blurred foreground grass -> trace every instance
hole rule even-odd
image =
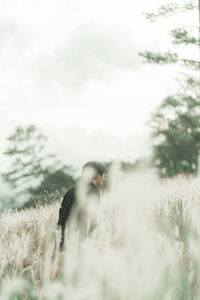
[[[90,211],[98,224],[97,228],[92,234],[80,240],[77,231],[67,232],[65,252],[59,252],[59,245],[60,233],[56,228],[60,203],[51,206],[5,214],[0,217],[0,299],[35,299],[108,300],[151,299],[155,300],[200,299],[200,269],[200,178],[187,179],[181,176],[161,183],[151,175],[138,174],[121,176],[119,170],[115,169],[111,177],[109,193],[103,196],[101,205]]]

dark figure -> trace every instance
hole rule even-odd
[[[86,178],[85,183],[86,181],[86,196],[94,196],[100,203],[100,193],[98,188],[102,186],[104,179],[105,168],[104,165],[94,161],[85,164],[82,169],[82,179]],[[78,201],[78,197],[77,192],[78,188],[77,185],[68,190],[68,191],[65,195],[61,204],[61,206],[59,210],[59,217],[57,225],[62,227],[61,228],[61,235],[60,250],[63,250],[64,246],[64,237],[66,224],[69,219],[71,215],[72,209],[76,209],[76,205]]]

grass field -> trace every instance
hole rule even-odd
[[[59,203],[46,207],[24,211],[3,214],[0,219],[0,299],[58,299],[81,300],[139,300],[151,299],[155,300],[200,299],[199,275],[200,257],[200,179],[180,177],[160,183],[153,175],[136,174],[121,176],[119,170],[115,169],[111,175],[110,186],[110,191],[102,197],[101,205],[92,209],[88,208],[90,215],[98,224],[93,233],[80,239],[77,230],[66,232],[66,248],[64,252],[59,251],[60,232],[55,228],[58,216]]]

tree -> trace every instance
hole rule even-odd
[[[183,26],[174,29],[170,32],[172,43],[177,51],[170,50],[164,53],[156,53],[149,51],[144,52],[139,55],[145,58],[145,62],[162,65],[167,64],[178,64],[183,67],[187,72],[185,75],[179,78],[181,92],[179,92],[174,95],[170,95],[163,100],[161,104],[152,115],[150,123],[152,130],[153,144],[154,164],[157,169],[160,176],[163,177],[167,176],[171,177],[180,173],[196,174],[198,169],[198,161],[200,146],[200,84],[199,75],[200,61],[196,58],[185,57],[179,50],[179,45],[187,47],[192,46],[198,48],[200,44],[200,34],[198,38],[198,27],[191,27],[187,28]],[[156,11],[146,14],[146,18],[153,22],[162,16],[171,16],[177,13],[184,13],[190,10],[195,10],[199,9],[197,2],[191,1],[179,1],[179,3],[176,2],[163,5]]]
[[[191,59],[187,57],[185,57],[179,52],[177,47],[176,52],[172,50],[162,53],[157,53],[150,51],[146,51],[138,54],[142,57],[145,58],[145,62],[151,63],[162,64],[160,65],[166,64],[173,63],[179,64],[188,68],[195,70],[199,70],[200,65],[200,61],[195,59]],[[185,13],[189,11],[196,10],[200,10],[197,2],[191,0],[186,1],[169,3],[168,5],[163,5],[157,9],[159,10],[148,13],[145,14],[147,20],[152,22],[156,21],[160,17],[168,16],[172,16],[175,14]],[[181,26],[174,28],[176,29],[171,30],[170,34],[172,39],[172,43],[176,46],[181,45],[190,46],[194,46],[199,47],[200,43],[200,23],[199,26]],[[199,12],[200,17],[200,11]]]
[[[11,161],[10,171],[2,174],[3,180],[8,183],[15,192],[17,198],[22,195],[29,200],[33,200],[33,195],[36,201],[43,187],[44,189],[49,183],[58,185],[63,175],[64,180],[69,180],[70,182],[74,179],[71,174],[66,174],[66,171],[72,172],[72,169],[68,166],[63,165],[56,157],[54,154],[46,154],[45,147],[47,138],[35,125],[30,125],[26,127],[18,126],[14,129],[14,133],[7,138],[9,145],[4,153]]]
[[[75,184],[75,180],[72,175],[68,174],[69,170],[69,169],[62,168],[62,169],[57,170],[54,172],[49,174],[48,177],[43,180],[40,184],[40,185],[34,188],[29,188],[29,191],[31,195],[31,197],[29,201],[23,205],[23,208],[36,207],[36,206],[51,203],[60,200],[69,188]]]
[[[198,161],[200,146],[200,103],[196,97],[191,95],[186,91],[194,89],[192,88],[193,82],[189,81],[187,86],[191,86],[186,89],[184,94],[178,94],[174,96],[170,96],[165,98],[152,117],[151,125],[153,130],[154,148],[154,164],[158,170],[159,175],[162,177],[171,177],[180,173],[193,174],[197,174],[198,168]]]

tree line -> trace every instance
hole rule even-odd
[[[75,169],[70,165],[65,164],[54,154],[47,153],[46,146],[47,137],[36,125],[29,125],[27,126],[17,126],[12,134],[7,137],[7,147],[4,154],[8,159],[10,163],[9,169],[5,172],[1,174],[3,180],[12,190],[14,194],[13,202],[11,206],[21,209],[33,207],[37,207],[41,205],[49,204],[56,201],[60,200],[68,189],[75,184],[79,178],[75,175]],[[138,160],[133,163],[127,162],[121,162],[121,169],[126,172],[134,170],[140,166],[142,161]],[[107,171],[106,176],[112,164],[112,162],[105,162]],[[108,180],[106,180],[103,187],[105,191],[108,187]],[[22,199],[22,203],[17,206],[18,199]]]

